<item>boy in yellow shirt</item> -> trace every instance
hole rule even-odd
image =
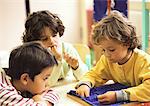
[[[104,55],[103,54],[95,67],[94,67],[87,73],[84,76],[77,85],[76,88],[77,88],[76,93],[84,97],[88,97],[90,93],[90,88],[94,87],[95,86],[100,86],[107,82],[108,80],[112,80],[116,82],[132,87],[129,88],[117,91],[109,91],[101,95],[98,95],[98,100],[103,104],[109,104],[121,101],[127,101],[125,100],[134,101],[145,102],[150,101],[150,55],[139,49],[138,48],[139,44],[138,40],[136,36],[135,28],[131,25],[123,15],[117,11],[112,11],[109,15],[104,18],[94,26],[93,33],[93,39],[94,43],[98,45],[103,49]]]

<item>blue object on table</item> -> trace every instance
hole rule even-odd
[[[92,88],[90,91],[90,96],[88,97],[82,97],[76,94],[75,90],[70,90],[67,94],[78,97],[79,98],[91,105],[94,106],[105,106],[101,104],[100,104],[98,100],[97,95],[99,95],[107,92],[108,91],[115,91],[128,88],[129,87],[119,83],[116,83],[114,84],[105,85],[98,87]],[[114,104],[108,105],[111,106],[120,106],[121,104],[128,103],[128,101],[124,102],[119,102]]]

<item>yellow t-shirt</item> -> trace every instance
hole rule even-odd
[[[110,63],[104,55],[102,55],[96,66],[92,68],[89,72],[85,74],[81,81],[91,82],[92,86],[99,86],[103,84],[109,80],[114,80],[112,81],[117,82],[126,85],[131,86],[130,88],[126,89],[124,89],[126,92],[130,94],[130,101],[139,101],[141,102],[150,101],[150,55],[149,55],[143,51],[138,49],[135,49],[130,59],[125,64],[121,65],[120,65],[117,63]]]

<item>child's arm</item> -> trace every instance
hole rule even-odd
[[[0,104],[1,106],[6,105],[4,106],[8,105],[11,106],[15,105],[19,106],[26,105],[32,105],[43,106],[43,102],[44,104],[43,99],[47,104],[47,100],[50,103],[55,104],[57,101],[58,103],[59,97],[53,90],[49,90],[49,91],[44,93],[43,95],[42,93],[42,101],[38,102],[37,103],[34,99],[30,98],[25,98],[22,96],[21,96],[20,92],[19,92],[14,88],[10,82],[10,79],[6,74],[4,70],[0,68],[0,80],[1,78],[0,83]]]
[[[122,90],[118,91],[109,91],[101,95],[99,95],[97,96],[99,101],[103,104],[109,104],[117,102],[126,101],[130,100],[129,99],[129,95],[125,92]]]
[[[146,102],[150,101],[150,71],[148,74],[147,72],[147,76],[145,72],[145,76],[146,75],[142,83],[141,84],[134,87],[131,87],[127,89],[125,89],[123,90],[129,94],[129,100],[132,101]]]
[[[109,70],[105,67],[107,67],[105,64],[105,59],[102,55],[102,57],[98,62],[95,67],[93,67],[90,71],[85,74],[77,85],[76,87],[80,86],[80,84],[84,84],[83,83],[88,85],[89,87],[100,86],[107,82],[110,78],[111,80],[110,76],[107,75],[107,70]]]
[[[58,94],[52,90],[51,89],[47,91],[43,94],[44,101],[45,100],[49,102],[49,103],[56,104],[59,100],[60,99]]]
[[[73,46],[74,45],[72,45],[68,43],[63,43],[63,49],[64,47],[63,54],[64,52],[63,56],[64,60],[65,60],[69,67],[67,68],[71,68],[74,76],[77,80],[80,80],[85,73],[88,72],[88,67],[87,66],[81,59],[78,52],[77,51]]]
[[[4,106],[8,105],[12,106],[15,105],[19,106],[26,105],[24,106],[28,105],[32,105],[43,106],[47,106],[47,104],[49,105],[57,103],[59,99],[58,95],[52,91],[50,91],[41,96],[39,96],[31,98],[25,98],[20,95],[14,88],[15,87],[9,86],[2,87],[1,85],[0,91],[3,91],[1,92],[0,93],[0,99],[1,97],[0,105],[6,105]]]
[[[32,98],[35,102],[40,103],[46,106],[52,106],[53,104],[49,102],[44,100],[42,96],[43,95],[36,95],[32,97]]]

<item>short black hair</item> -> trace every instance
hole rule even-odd
[[[28,76],[33,80],[36,75],[40,74],[43,69],[47,67],[53,67],[57,62],[53,55],[42,46],[42,43],[35,41],[33,42],[24,43],[23,45],[22,45],[12,50],[11,54],[10,52],[9,63],[9,70],[8,68],[7,73],[12,79],[13,80],[19,80],[22,74],[26,73],[30,75]]]

